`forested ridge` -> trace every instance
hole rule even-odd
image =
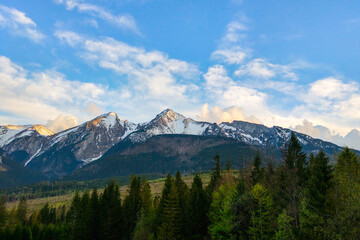
[[[209,185],[204,186],[201,177],[196,174],[190,187],[185,184],[179,171],[174,177],[168,174],[161,196],[153,196],[149,184],[144,178],[132,175],[126,196],[120,196],[120,186],[112,180],[101,193],[96,189],[75,193],[70,206],[52,206],[50,202],[31,215],[27,214],[27,205],[26,198],[22,198],[17,207],[10,210],[6,210],[6,195],[2,196],[0,202],[0,239],[60,239],[84,239],[88,240],[97,239],[132,239],[136,240],[145,239],[161,240],[204,239],[319,239],[360,239],[360,160],[351,149],[345,148],[337,157],[335,164],[331,165],[325,153],[321,152],[307,156],[303,153],[301,145],[294,134],[282,152],[282,165],[275,168],[271,161],[264,165],[259,154],[253,160],[250,167],[234,175],[230,160],[226,165],[226,169],[221,169],[220,156],[216,155]]]

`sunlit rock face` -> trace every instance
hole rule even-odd
[[[38,154],[31,159],[29,166],[37,169],[40,168],[42,172],[48,173],[50,175],[62,176],[72,171],[77,167],[88,163],[98,159],[109,149],[124,138],[130,133],[136,129],[137,125],[125,120],[120,120],[116,114],[111,112],[100,116],[92,120],[73,128],[61,132],[50,137],[48,142]]]

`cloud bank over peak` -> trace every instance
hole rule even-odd
[[[59,115],[58,117],[53,120],[48,120],[47,124],[46,124],[48,128],[49,129],[54,132],[57,133],[64,130],[74,127],[78,125],[78,121],[77,117],[70,115]]]
[[[235,107],[230,107],[225,109],[219,108],[221,107],[216,106],[210,109],[209,108],[208,104],[207,103],[202,106],[201,115],[197,117],[203,121],[220,123],[225,122],[232,122],[235,120],[245,121],[253,123],[261,124],[261,123],[257,118],[252,115],[250,116],[246,116],[243,111],[242,109]]]
[[[335,143],[341,146],[347,146],[355,149],[360,150],[359,141],[360,143],[360,131],[356,129],[351,130],[351,131],[344,136],[334,133],[332,133],[330,129],[324,126],[320,125],[313,125],[313,123],[308,121],[309,120],[304,120],[302,124],[298,125],[297,125],[292,129],[298,132],[306,134],[311,136],[314,138],[318,138],[327,141]]]

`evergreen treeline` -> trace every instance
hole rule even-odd
[[[45,181],[36,183],[29,185],[23,186],[19,186],[14,188],[0,189],[1,193],[7,196],[7,201],[13,201],[20,200],[20,198],[33,199],[49,197],[65,195],[74,193],[75,190],[82,191],[92,188],[104,188],[109,182],[110,178],[92,180],[82,181],[71,181],[65,178],[65,179],[54,181]],[[111,178],[112,179],[119,183],[121,186],[129,184],[129,176],[119,176],[121,177]],[[152,174],[144,174],[140,176],[145,177],[150,180],[154,179],[158,179],[167,176],[160,174],[154,173]]]
[[[7,211],[5,207],[5,196],[0,199],[0,239],[53,239],[80,240],[105,239],[163,240],[240,239],[360,239],[360,159],[347,147],[338,155],[336,165],[330,165],[328,157],[322,152],[307,157],[302,151],[302,147],[293,134],[289,143],[283,151],[283,163],[282,167],[274,168],[270,161],[265,167],[259,155],[255,157],[250,167],[235,176],[231,169],[231,163],[226,164],[226,170],[221,169],[220,156],[215,156],[215,166],[211,173],[210,183],[205,187],[199,175],[195,175],[190,188],[185,184],[179,172],[175,176],[167,175],[161,196],[152,196],[149,183],[140,177],[132,176],[127,196],[121,197],[119,186],[112,180],[100,194],[97,190],[75,193],[71,205],[67,208],[63,206],[53,207],[47,204],[37,212],[28,217],[26,200],[22,197],[17,208]]]

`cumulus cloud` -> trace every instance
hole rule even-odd
[[[205,87],[208,92],[208,100],[212,100],[214,104],[224,108],[231,106],[239,107],[247,113],[254,114],[259,114],[260,112],[263,116],[264,112],[268,112],[266,100],[267,100],[267,95],[254,89],[248,87],[242,86],[238,83],[234,82],[227,74],[226,69],[221,65],[216,65],[209,67],[207,73],[204,74],[205,83]]]
[[[217,106],[212,107],[214,108],[209,109],[209,107],[207,103],[202,106],[201,116],[200,114],[199,119],[203,120],[204,121],[220,123],[223,122],[231,122],[235,120],[245,121],[259,124],[261,123],[256,117],[252,115],[250,116],[246,116],[241,108],[233,107],[231,107],[223,109]]]
[[[92,103],[88,103],[85,109],[85,112],[87,112],[91,114],[93,116],[98,116],[102,113],[103,109],[100,106],[96,104],[91,102]]]
[[[56,3],[65,5],[66,9],[69,10],[77,9],[79,12],[83,12],[95,17],[97,17],[106,21],[120,28],[130,30],[136,33],[139,33],[136,23],[134,19],[131,15],[126,14],[118,15],[114,15],[108,11],[99,6],[93,4],[85,3],[84,1],[74,0],[55,0]]]
[[[2,104],[0,104],[0,111],[16,116],[20,116],[31,122],[44,122],[48,120],[57,118],[59,115],[69,113],[79,113],[79,109],[83,109],[87,102],[101,101],[102,96],[108,93],[106,87],[98,84],[80,82],[67,80],[62,74],[54,71],[49,71],[35,72],[30,74],[20,66],[14,63],[8,57],[0,56],[0,100]]]
[[[339,134],[334,133],[333,134],[329,128],[321,125],[313,125],[313,123],[305,119],[302,124],[296,125],[293,129],[298,132],[306,134],[314,138],[322,139],[323,140],[332,142],[341,146],[347,146],[355,149],[360,150],[360,132],[356,129],[351,130],[351,131],[344,136],[339,135]]]
[[[26,14],[14,8],[10,8],[0,4],[0,28],[6,29],[8,31],[13,35],[18,36],[25,37],[35,42],[39,42],[46,37],[41,33],[41,32],[37,30],[37,25],[33,20],[26,16]]]
[[[52,120],[48,120],[47,125],[48,129],[56,133],[73,127],[78,125],[78,121],[77,117],[70,115],[59,115],[56,119]]]
[[[314,82],[310,84],[309,95],[311,95],[316,96],[320,98],[335,99],[343,99],[354,93],[359,91],[359,87],[358,84],[354,83],[345,83],[339,79],[338,79],[334,77],[329,77],[327,78],[321,79]]]
[[[196,65],[176,59],[171,58],[166,54],[157,50],[148,51],[143,48],[135,47],[123,42],[110,38],[93,39],[83,38],[83,42],[76,45],[76,49],[79,49],[79,55],[87,62],[96,65],[101,68],[113,71],[121,77],[122,81],[119,81],[119,88],[114,96],[108,98],[116,108],[125,113],[131,111],[130,116],[134,114],[130,107],[141,109],[145,112],[149,112],[152,108],[160,111],[167,106],[181,110],[185,109],[196,104],[198,95],[193,93],[199,91],[199,85],[195,82],[200,79],[200,72]],[[62,34],[57,35],[61,39]],[[126,104],[122,103],[126,100]]]

